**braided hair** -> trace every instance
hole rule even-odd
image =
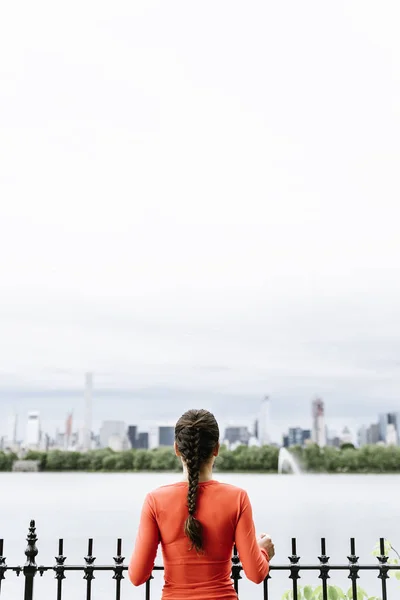
[[[177,447],[185,462],[188,473],[188,494],[187,498],[188,514],[184,527],[184,532],[191,542],[191,549],[195,548],[198,553],[203,550],[203,544],[202,525],[195,516],[197,505],[198,487],[200,475],[200,470],[203,464],[209,460],[219,440],[219,428],[215,418],[211,413],[205,410],[188,410],[178,421],[175,428],[175,439]]]

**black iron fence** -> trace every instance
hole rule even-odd
[[[55,564],[51,566],[40,566],[35,562],[38,553],[35,521],[31,521],[27,538],[27,546],[25,551],[26,559],[24,566],[7,566],[4,554],[4,541],[0,538],[0,597],[3,582],[8,572],[13,572],[18,576],[24,577],[24,600],[35,600],[34,589],[34,580],[37,575],[43,576],[46,572],[54,572],[56,583],[54,598],[62,600],[63,590],[63,581],[66,577],[66,573],[76,571],[83,573],[83,578],[86,582],[86,600],[95,600],[95,592],[92,593],[92,583],[95,578],[94,572],[110,572],[115,583],[115,600],[121,600],[121,582],[128,567],[124,562],[125,558],[122,554],[122,539],[117,539],[116,554],[113,558],[113,564],[103,565],[95,564],[96,558],[93,554],[93,539],[89,539],[87,554],[84,558],[84,564],[76,565],[66,564],[66,557],[63,553],[64,548],[63,539],[58,540],[58,554],[55,559]],[[300,564],[300,558],[297,554],[296,538],[292,538],[292,553],[288,558],[290,563],[283,565],[271,564],[270,573],[263,583],[260,598],[270,600],[269,591],[269,582],[274,571],[286,571],[291,582],[291,596],[294,600],[298,600],[300,596],[299,580],[301,571],[316,571],[321,582],[321,590],[320,595],[323,600],[330,600],[328,581],[331,572],[336,571],[347,572],[348,577],[351,581],[351,596],[353,600],[359,600],[360,593],[358,583],[360,571],[376,571],[381,587],[382,600],[388,600],[387,582],[390,570],[400,570],[400,564],[388,564],[389,557],[385,555],[385,538],[380,538],[380,553],[375,564],[359,564],[359,559],[356,554],[355,539],[350,539],[350,553],[347,558],[347,564],[329,564],[329,558],[326,553],[326,545],[325,538],[321,539],[321,553],[316,564]],[[242,578],[242,567],[235,547],[232,558],[232,575],[233,585],[240,599],[239,582]],[[145,584],[144,595],[145,600],[151,600],[151,579]],[[163,571],[163,566],[155,566],[154,571]],[[396,596],[400,597],[400,589]]]

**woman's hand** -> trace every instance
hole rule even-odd
[[[271,538],[268,534],[262,533],[257,541],[258,544],[260,548],[264,549],[267,553],[269,557],[269,559],[272,559],[275,554],[275,550],[274,545]]]

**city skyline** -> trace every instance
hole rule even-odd
[[[45,451],[53,449],[84,452],[91,449],[111,447],[115,452],[132,448],[154,449],[163,446],[172,446],[174,438],[174,424],[165,422],[151,423],[145,428],[122,421],[111,420],[103,421],[99,430],[92,430],[88,438],[85,422],[73,428],[73,416],[71,412],[67,417],[64,431],[57,431],[54,437],[40,425],[40,412],[30,412],[27,417],[26,434],[20,439],[16,432],[17,414],[9,420],[8,436],[0,438],[0,449],[18,451],[40,450]],[[220,441],[230,449],[234,449],[239,445],[259,446],[271,444],[278,446],[290,447],[294,445],[305,445],[315,443],[322,448],[329,445],[339,448],[341,444],[350,443],[360,447],[367,444],[400,445],[400,413],[380,413],[377,419],[367,427],[363,425],[352,432],[346,425],[341,432],[331,431],[324,423],[324,402],[319,398],[312,400],[311,405],[312,428],[290,427],[279,442],[271,440],[267,441],[266,430],[259,432],[260,421],[265,417],[265,401],[270,401],[267,396],[261,402],[259,419],[250,427],[244,423],[228,424],[221,432]]]
[[[245,426],[251,433],[254,429],[254,421],[258,421],[259,434],[264,441],[269,440],[273,443],[280,444],[288,429],[298,428],[311,431],[313,436],[317,435],[319,445],[325,445],[326,441],[325,435],[340,436],[342,431],[347,429],[353,438],[357,439],[358,431],[376,422],[376,415],[367,421],[362,421],[358,418],[353,424],[344,420],[339,424],[338,420],[330,419],[328,410],[328,419],[326,419],[326,405],[324,400],[317,398],[309,399],[308,404],[309,414],[303,414],[297,421],[293,421],[293,415],[283,423],[275,420],[270,416],[271,400],[268,394],[261,399],[256,399],[255,410],[253,414],[247,410],[245,416],[239,414],[235,417],[219,416],[218,412],[213,410],[220,424],[221,440],[225,429],[230,426],[237,427]],[[76,410],[67,411],[64,419],[53,422],[53,430],[48,426],[49,421],[38,411],[33,411],[38,413],[43,424],[42,431],[54,436],[57,431],[61,433],[65,430],[69,438],[73,430],[87,440],[87,408],[88,388],[90,397],[97,392],[92,390],[93,373],[85,373],[85,387],[81,390],[80,405]],[[165,412],[151,418],[129,418],[127,414],[118,414],[119,419],[127,425],[133,424],[141,431],[148,431],[161,424],[170,426],[175,423],[170,410]],[[0,437],[10,430],[10,422],[18,438],[23,440],[24,415],[15,411],[0,421]],[[98,431],[105,422],[112,422],[111,414],[105,417],[96,416],[93,420],[92,432]],[[321,410],[322,420],[320,426],[320,434],[315,433],[316,422],[315,417]],[[260,425],[260,420],[266,419],[265,432]],[[274,414],[274,404],[279,405],[279,399],[272,403],[272,414]],[[379,422],[382,422],[383,415],[382,410],[379,414]],[[267,403],[268,407],[266,414],[264,408]],[[95,408],[99,404],[95,400]],[[29,409],[28,416],[33,412]],[[389,407],[386,412],[392,412]],[[87,441],[82,444],[87,447]],[[138,411],[133,411],[136,416]],[[323,439],[319,437],[322,433]]]
[[[312,420],[310,415],[305,413],[302,417],[295,419],[289,417],[275,421],[271,421],[271,442],[280,443],[282,436],[286,430],[292,427],[299,427],[303,429],[312,429]],[[327,420],[327,427],[330,432],[338,434],[346,427],[350,427],[354,435],[360,426],[368,425],[376,419],[376,413],[364,419],[349,419],[343,418]],[[221,433],[227,427],[245,425],[251,431],[258,416],[257,411],[249,418],[248,413],[238,413],[236,418],[230,418],[223,415],[224,411],[214,412],[220,425]],[[159,423],[172,423],[174,415],[169,413],[164,413],[164,417],[150,416],[137,419],[130,419],[122,414],[120,418],[129,425],[133,423],[141,430],[146,430]],[[67,414],[57,419],[48,419],[45,412],[39,411],[44,430],[52,435],[57,431],[64,431]],[[4,436],[8,429],[7,422],[15,413],[18,417],[17,426],[18,437],[21,438],[25,428],[24,419],[28,413],[22,411],[14,413],[10,411],[6,413],[4,419],[0,420],[0,437]],[[94,418],[92,430],[97,432],[104,421],[112,419],[113,413],[105,411],[103,417]],[[79,430],[83,429],[83,412],[81,419],[79,409],[73,412],[74,418],[74,429]],[[187,408],[198,408],[201,406],[191,405]],[[31,406],[38,406],[34,402]]]

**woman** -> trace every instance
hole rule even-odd
[[[219,428],[214,416],[206,410],[190,410],[179,419],[175,428],[175,452],[182,460],[185,478],[182,482],[161,487],[147,495],[143,508],[135,549],[129,565],[129,576],[132,583],[137,586],[146,582],[151,575],[159,542],[162,547],[165,583],[162,596],[162,600],[237,600],[230,575],[232,550],[235,542],[246,576],[255,583],[261,583],[268,574],[270,558],[274,556],[274,547],[270,538],[264,534],[256,541],[251,505],[247,493],[242,489],[215,481],[212,477],[212,468],[219,451]]]

